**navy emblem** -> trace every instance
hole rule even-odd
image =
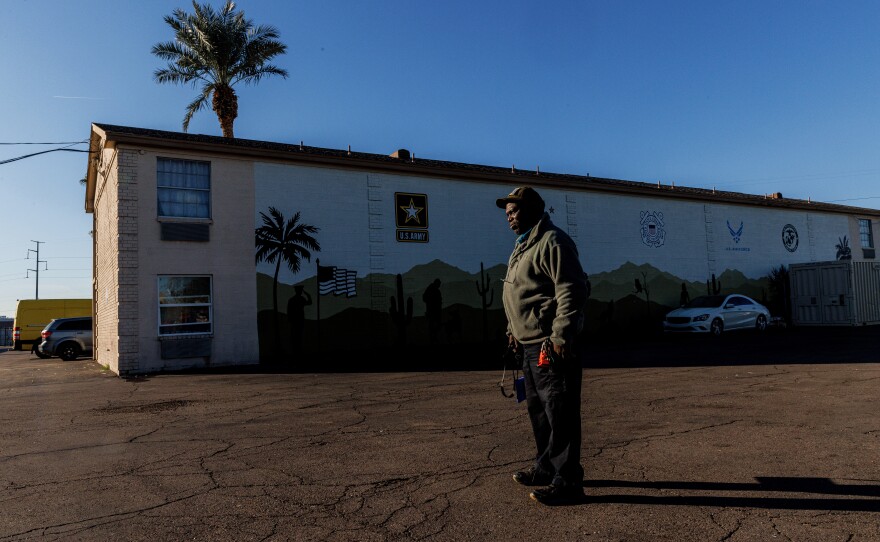
[[[790,224],[786,224],[782,230],[782,242],[785,248],[790,252],[794,252],[797,250],[799,243],[798,233],[795,227]]]
[[[734,230],[730,223],[728,219],[727,226],[732,237],[735,243],[739,243],[743,232],[744,227],[744,223],[742,221],[737,230]]]
[[[641,229],[641,237],[644,244],[653,247],[659,247],[663,245],[665,241],[665,231],[662,212],[651,212],[643,211],[640,213]]]

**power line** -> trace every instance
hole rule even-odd
[[[81,140],[83,141],[69,142],[7,142],[0,142],[0,145],[58,145],[79,144],[83,144],[88,142],[88,140]]]
[[[796,182],[802,184],[813,182],[857,177],[872,176],[877,174],[880,169],[870,169],[854,170],[823,173],[800,174],[770,177],[762,177],[747,179],[732,180],[725,182],[718,182],[717,187],[735,187],[749,185],[760,185],[764,184],[777,185],[783,184],[785,185]]]
[[[93,152],[88,150],[71,149],[68,147],[81,143],[74,143],[74,144],[59,148],[46,150],[17,157],[0,161],[0,165],[1,165],[32,157],[52,152],[60,151],[88,153]]]
[[[863,200],[876,199],[880,199],[880,196],[870,196],[868,197],[850,198],[844,199],[826,200],[829,202],[835,202],[854,201]]]
[[[91,279],[94,277],[90,276],[53,276],[48,278],[44,277],[44,280],[67,279],[82,279],[84,280]],[[21,278],[4,279],[0,279],[0,283],[5,282],[17,281],[24,280],[29,280],[31,277],[19,277]]]

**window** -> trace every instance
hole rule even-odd
[[[870,219],[859,219],[859,228],[860,240],[862,248],[874,248],[871,221]]]
[[[56,331],[81,331],[92,330],[92,322],[91,318],[87,319],[80,319],[63,322],[57,325]]]
[[[210,218],[210,163],[198,161],[158,158],[157,169],[158,217],[195,218]]]
[[[186,334],[207,334],[212,333],[212,280],[210,276],[159,276],[158,281],[159,325],[159,336]]]
[[[739,306],[747,306],[753,304],[746,299],[742,297],[733,296],[728,301],[728,305]]]

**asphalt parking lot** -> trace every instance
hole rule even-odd
[[[513,471],[528,465],[533,452],[525,407],[499,393],[500,370],[334,373],[227,372],[153,375],[122,380],[90,360],[67,362],[8,351],[0,355],[0,540],[287,540],[366,541],[409,540],[770,541],[880,541],[880,329],[861,328],[706,341],[664,337],[635,344],[604,341],[591,347],[583,385],[585,502],[553,509],[536,504],[510,477]]]

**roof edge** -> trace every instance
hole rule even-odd
[[[711,202],[838,213],[867,215],[880,217],[880,210],[781,197],[775,194],[759,195],[675,185],[547,172],[538,169],[530,170],[418,158],[413,155],[406,159],[390,155],[367,153],[292,144],[130,127],[93,122],[90,151],[98,151],[97,142],[104,141],[173,149],[181,148],[220,153],[232,151],[245,156],[290,160],[317,165],[343,167],[357,169],[368,168],[397,173],[403,172],[493,182],[502,182],[517,185],[529,184],[624,194],[635,194],[654,197],[670,197]],[[97,174],[96,160],[90,159],[87,180],[86,209],[89,213],[89,198],[95,197],[92,176]]]

